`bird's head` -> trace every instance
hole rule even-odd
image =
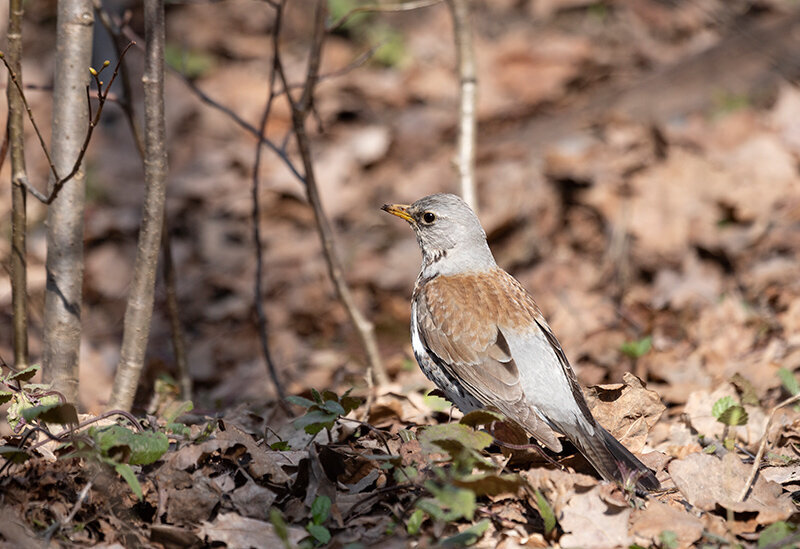
[[[386,204],[381,208],[387,212],[406,220],[414,230],[423,256],[423,273],[427,275],[441,274],[450,275],[471,271],[486,270],[496,266],[486,241],[486,235],[476,215],[462,199],[452,194],[434,194],[420,199],[410,205],[400,204]]]

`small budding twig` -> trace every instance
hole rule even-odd
[[[769,432],[777,411],[782,408],[796,402],[800,401],[800,393],[790,397],[779,403],[772,409],[761,440],[748,477],[738,498],[739,502],[744,501],[750,490],[755,480],[768,443]]]
[[[65,184],[69,181],[78,173],[95,128],[98,124],[112,85],[118,75],[122,59],[134,42],[131,42],[126,46],[118,60],[113,73],[105,89],[103,89],[104,82],[100,80],[100,73],[111,63],[106,60],[99,72],[90,66],[89,70],[97,86],[97,96],[98,106],[93,118],[89,109],[90,119],[86,134],[78,155],[69,173],[63,177],[59,175],[51,157],[43,136],[36,122],[31,108],[24,94],[23,88],[16,73],[11,67],[2,52],[0,52],[0,60],[5,66],[13,83],[21,97],[29,119],[39,140],[42,150],[46,157],[52,174],[55,180],[51,192],[47,194],[42,193],[30,184],[26,176],[19,178],[19,182],[36,198],[41,202],[48,205],[54,201]],[[89,93],[89,88],[87,84],[87,97]]]

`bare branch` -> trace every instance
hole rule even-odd
[[[130,410],[143,368],[153,308],[155,279],[163,225],[167,170],[167,148],[165,136],[164,77],[164,51],[165,39],[164,6],[163,0],[144,0],[145,28],[145,67],[142,79],[144,91],[145,119],[145,196],[133,277],[125,311],[123,338],[119,362],[113,386],[109,407]]]
[[[318,80],[318,73],[325,33],[324,25],[326,6],[325,1],[319,1],[316,8],[314,29],[305,85],[300,99],[295,101],[290,93],[286,94],[291,106],[293,127],[305,174],[306,192],[314,213],[329,273],[339,298],[346,310],[366,352],[369,367],[374,370],[376,378],[380,384],[386,383],[388,379],[382,364],[375,337],[373,324],[363,316],[356,305],[344,276],[330,223],[323,209],[316,181],[312,157],[310,140],[305,129],[305,122],[312,110],[314,88]],[[285,89],[290,89],[279,55],[276,50],[276,69]]]
[[[135,42],[130,42],[121,53],[114,71],[105,89],[102,88],[103,83],[99,79],[97,73],[93,74],[98,87],[97,93],[98,109],[92,118],[90,106],[88,118],[89,122],[86,135],[68,174],[62,177],[60,176],[30,107],[24,94],[22,85],[15,70],[10,66],[4,55],[0,51],[0,59],[5,65],[9,73],[9,77],[22,97],[22,101],[30,121],[39,140],[42,150],[46,157],[54,180],[53,185],[48,195],[36,191],[26,179],[25,186],[37,199],[46,204],[51,204],[57,197],[64,185],[72,179],[78,173],[92,137],[94,129],[99,122],[103,107],[109,96],[110,89],[118,74],[121,62],[125,54],[131,46],[135,45]],[[90,94],[87,86],[87,96]]]
[[[476,156],[476,141],[477,123],[476,119],[477,81],[472,34],[469,0],[448,0],[448,4],[451,10],[454,24],[454,34],[458,57],[458,70],[460,87],[458,145],[458,151],[456,163],[458,171],[462,197],[469,206],[477,213],[478,205],[475,172]]]
[[[258,324],[259,338],[263,355],[276,392],[282,406],[286,406],[285,401],[286,394],[277,372],[269,347],[268,326],[266,314],[263,305],[263,254],[260,227],[260,180],[261,154],[263,149],[260,142],[256,146],[255,158],[253,170],[252,197],[253,206],[252,213],[252,220],[254,244],[256,256],[256,266],[254,296],[254,301]],[[284,2],[273,6],[276,10],[272,36],[273,56],[268,87],[269,92],[266,104],[262,115],[258,132],[259,137],[264,135],[275,97],[276,69],[278,56],[279,38],[282,22]]]
[[[360,13],[373,12],[399,12],[410,11],[435,5],[441,3],[443,0],[418,0],[391,4],[381,4],[362,6],[352,9],[326,28],[327,32],[335,32],[348,22],[353,16]]]
[[[771,412],[762,437],[749,475],[738,498],[738,501],[744,501],[754,482],[761,464],[761,461],[766,450],[770,429],[777,411],[782,408],[800,401],[800,393],[786,399],[775,406]]]

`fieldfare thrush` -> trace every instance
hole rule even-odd
[[[558,434],[563,435],[581,452],[604,479],[621,483],[634,482],[639,492],[658,490],[659,483],[654,474],[595,420],[588,407],[576,377],[562,348],[532,297],[516,279],[498,267],[488,246],[485,233],[477,217],[463,200],[452,194],[435,194],[421,199],[410,205],[386,204],[382,209],[407,221],[413,229],[422,252],[422,266],[413,291],[411,317],[412,350],[424,374],[464,413],[485,407],[496,409],[521,426],[544,446],[555,452],[563,450]]]

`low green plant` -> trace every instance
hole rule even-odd
[[[723,430],[722,439],[724,445],[729,451],[733,449],[735,442],[735,437],[729,437],[730,428],[738,426],[745,425],[749,419],[748,414],[744,407],[740,404],[731,396],[724,396],[719,399],[713,404],[711,412],[713,417],[725,426]]]
[[[488,528],[489,522],[486,518],[474,523],[478,497],[516,492],[524,483],[518,475],[501,473],[497,465],[482,454],[494,441],[493,436],[475,428],[503,420],[503,415],[480,409],[466,415],[457,423],[429,426],[419,432],[417,437],[423,450],[430,454],[446,454],[446,458],[431,468],[432,478],[423,481],[422,485],[430,496],[419,499],[406,524],[407,533],[417,535],[426,519],[442,524],[465,520],[472,523],[468,528],[451,537],[439,540],[437,544],[443,546],[466,546],[475,543]],[[403,472],[412,478],[418,473],[411,468],[405,468]]]
[[[359,398],[350,396],[352,389],[347,390],[341,397],[332,391],[326,390],[321,393],[311,388],[311,395],[313,400],[298,396],[290,396],[285,399],[289,402],[302,407],[306,409],[306,413],[293,421],[294,428],[302,429],[309,434],[315,435],[323,429],[327,430],[329,434],[336,421],[358,407],[363,401]]]
[[[305,529],[310,533],[315,545],[326,545],[331,539],[331,535],[329,530],[324,525],[329,516],[332,503],[328,496],[317,496],[311,506],[311,519]]]

